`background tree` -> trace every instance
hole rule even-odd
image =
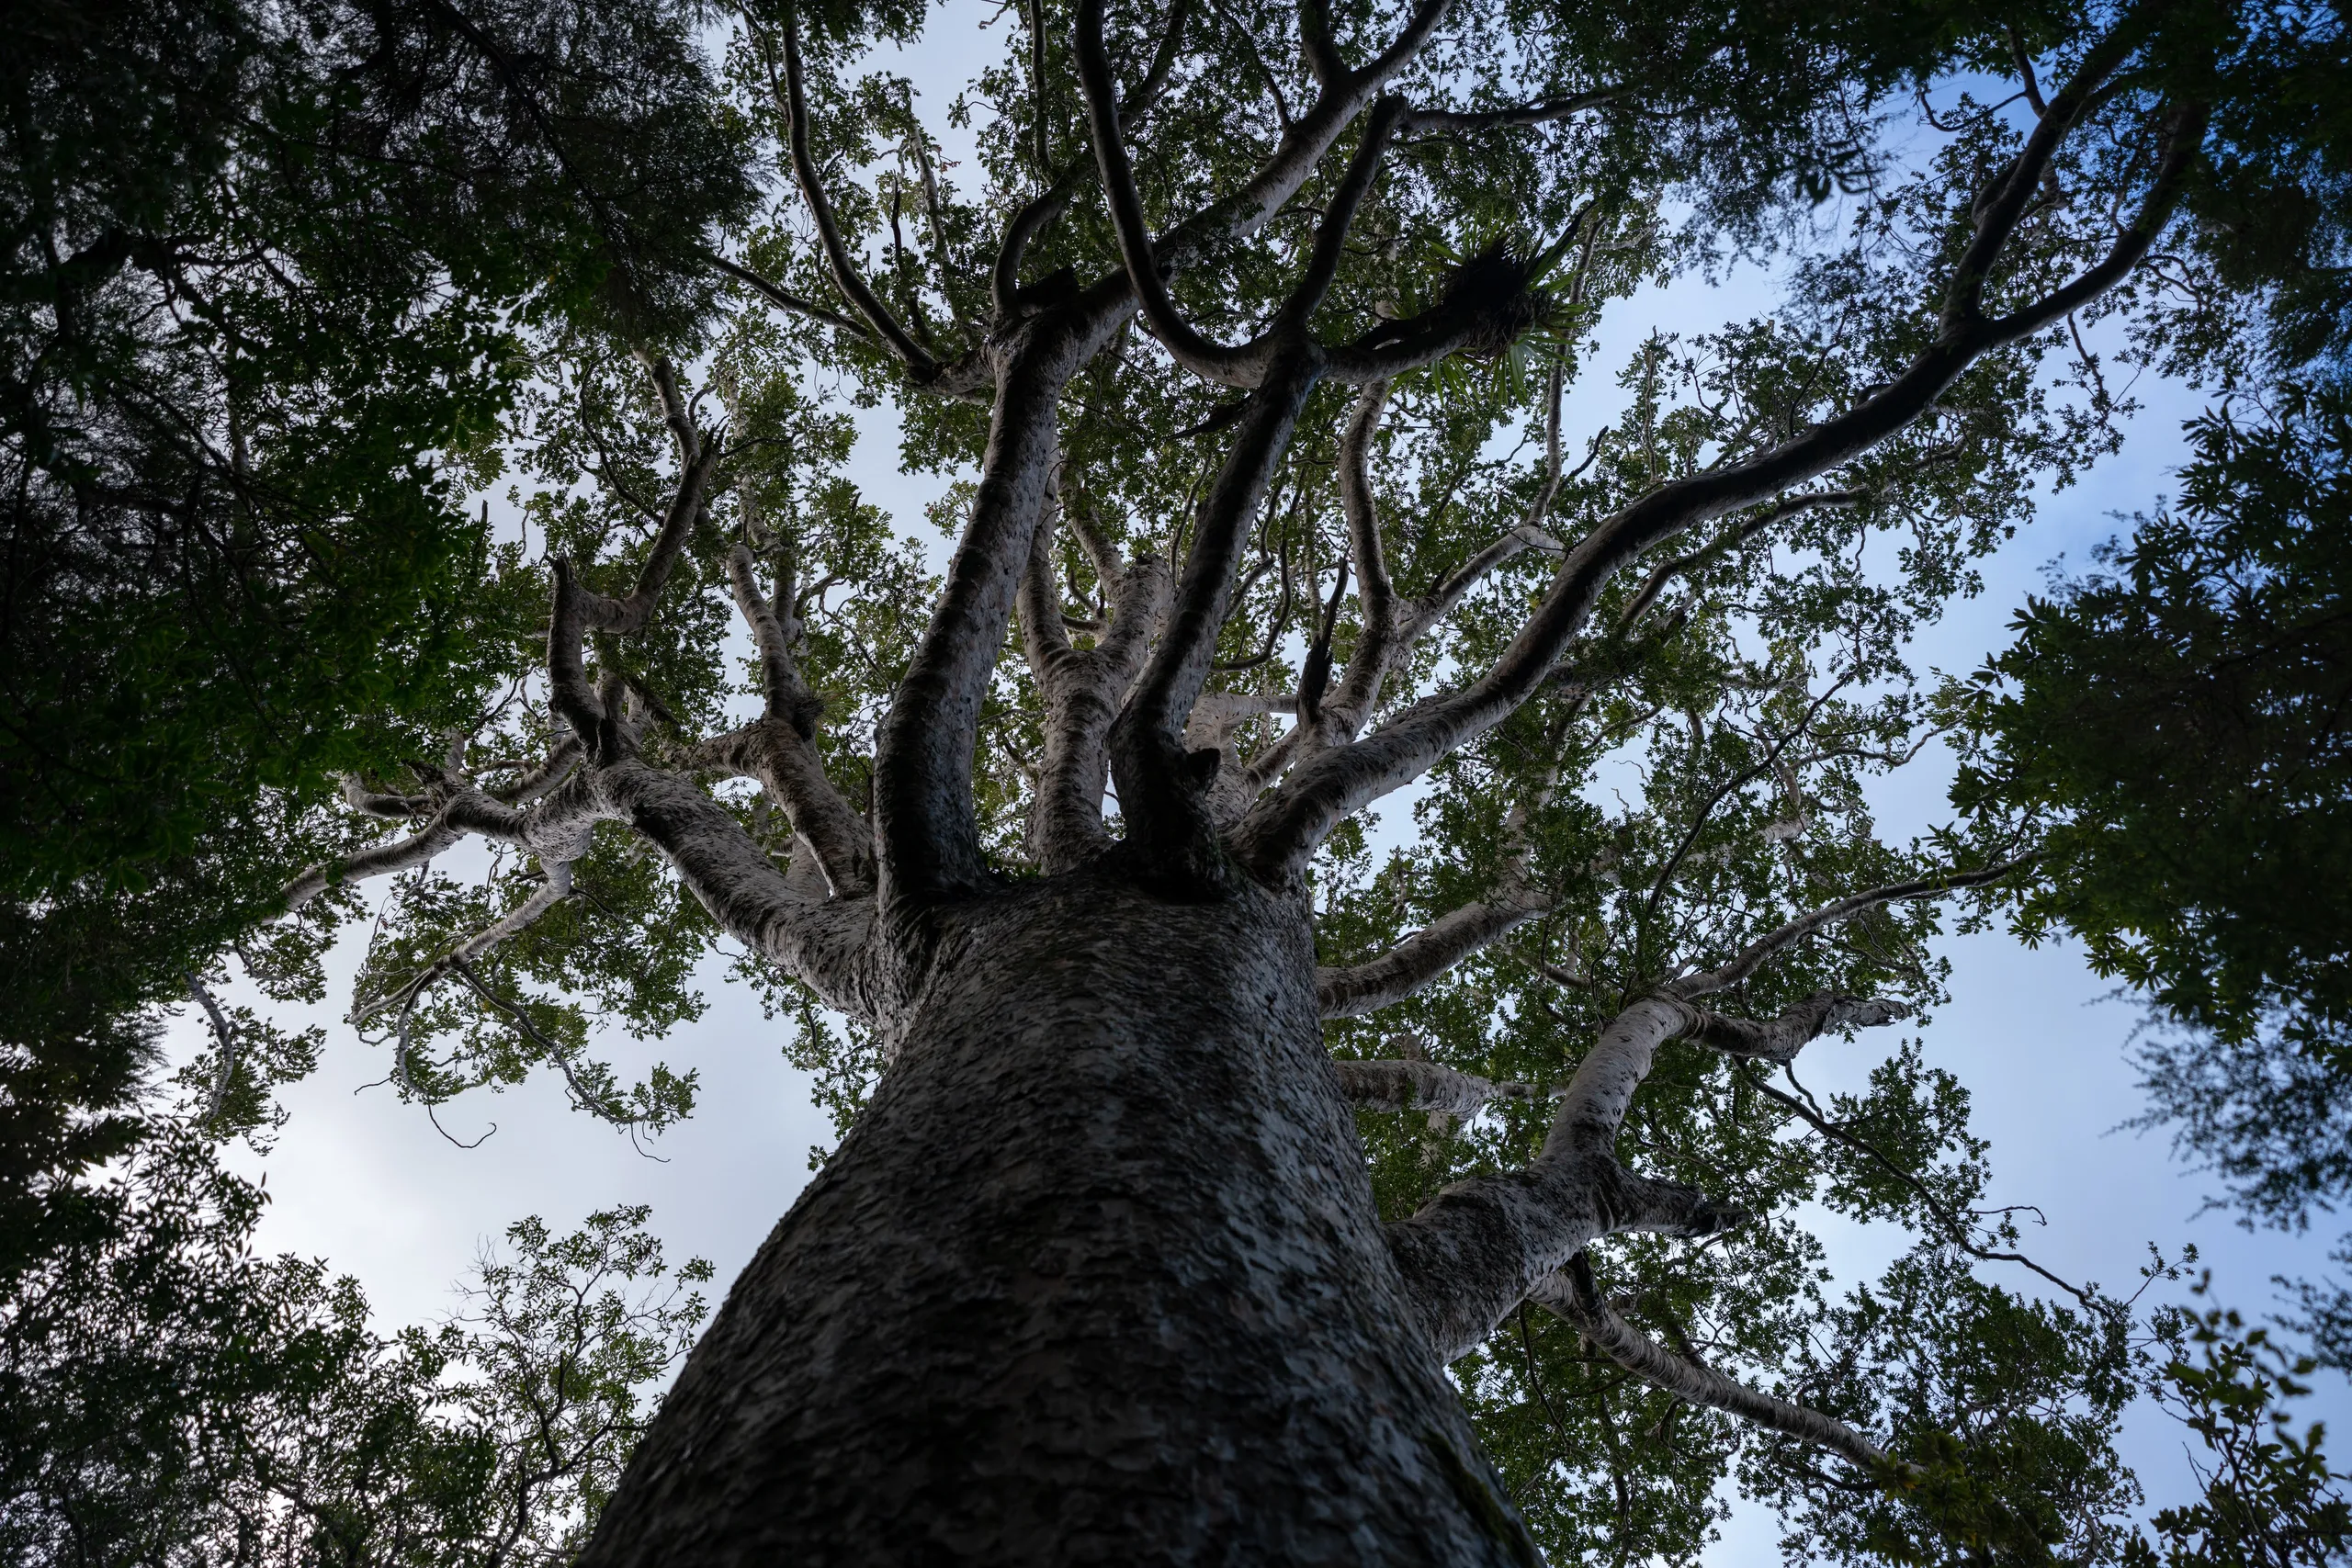
[[[2242,397],[2190,426],[2191,452],[2177,502],[2102,554],[2099,571],[2024,608],[2017,644],[1992,662],[1965,698],[1983,744],[1954,797],[1979,816],[2044,819],[2049,876],[2022,901],[2022,928],[2032,937],[2061,925],[2083,937],[2093,965],[2148,997],[2157,1015],[2140,1049],[2154,1123],[2175,1125],[2184,1150],[2211,1162],[2236,1202],[2267,1224],[2302,1226],[2352,1186],[2352,909],[2343,887],[2352,859],[2352,485],[2344,392],[2323,379]],[[2324,1358],[2345,1364],[2344,1305],[2331,1288],[2308,1292]]]
[[[746,210],[745,150],[717,116],[690,7],[514,6],[103,0],[12,7],[0,38],[0,310],[8,355],[0,412],[0,964],[12,977],[0,1010],[0,1273],[25,1264],[75,1212],[58,1184],[136,1135],[130,1103],[149,1064],[153,1011],[274,907],[288,852],[329,854],[345,842],[315,808],[335,770],[388,765],[497,699],[475,631],[492,540],[462,492],[492,457],[513,388],[520,322],[627,320],[639,331],[689,321],[707,296],[699,253],[708,227]]]
[[[652,1392],[699,1325],[707,1263],[688,1262],[672,1282],[641,1207],[593,1214],[580,1233],[555,1238],[537,1218],[509,1227],[507,1255],[485,1252],[458,1314],[438,1327],[379,1337],[356,1283],[311,1260],[255,1258],[250,1235],[266,1195],[221,1169],[200,1138],[160,1136],[89,1199],[123,1211],[102,1238],[53,1249],[11,1296],[0,1327],[0,1543],[12,1562],[65,1564],[349,1563],[481,1565],[569,1561],[638,1434]]]
[[[2335,46],[2298,17],[2180,5],[2063,16],[1880,6],[1758,18],[1666,5],[1599,14],[1430,5],[1030,11],[963,101],[981,157],[960,187],[903,83],[859,66],[865,43],[922,26],[913,9],[751,13],[727,59],[737,123],[774,146],[789,200],[709,263],[741,291],[716,321],[557,320],[530,340],[513,496],[538,545],[484,558],[462,653],[515,698],[345,777],[355,824],[306,815],[326,853],[284,889],[294,918],[246,967],[267,989],[301,991],[356,881],[393,874],[352,1010],[424,1101],[551,1066],[592,1112],[647,1131],[689,1106],[690,1073],[623,1085],[590,1054],[594,1011],[650,1032],[690,1012],[689,960],[716,938],[798,1023],[793,1048],[823,1067],[849,1134],[738,1285],[616,1494],[586,1557],[1044,1558],[1690,1556],[1726,1473],[1781,1503],[1800,1551],[2115,1557],[2137,1492],[2109,1447],[2119,1409],[2154,1363],[2126,1301],[2049,1278],[2063,1307],[1977,1277],[2022,1264],[1955,1083],[1897,1045],[1860,1094],[1815,1097],[1792,1069],[1814,1039],[1892,1023],[1939,1001],[1935,901],[2031,874],[2036,840],[2008,818],[1905,845],[1879,839],[1866,793],[1943,721],[1903,661],[1906,634],[1973,582],[1969,562],[2112,444],[2115,409],[2075,330],[2109,316],[2142,361],[2220,364],[2250,338],[2244,292],[2332,231],[2319,178],[2296,240],[2239,245],[2245,158],[2294,179],[2296,126],[2256,112]],[[1800,253],[1782,310],[1702,338],[1645,343],[1606,428],[1567,427],[1596,313],[1647,279],[1785,237],[1792,218],[1842,189],[1849,227]],[[899,400],[910,458],[951,476],[935,515],[956,544],[938,581],[845,480],[842,398]],[[1921,1246],[1869,1291],[1825,1303],[1802,1202],[1912,1225]],[[230,1018],[198,1072],[249,1117],[250,1030]],[[1419,840],[1376,851],[1371,811],[1409,786]],[[736,691],[729,610],[755,652],[751,702]]]

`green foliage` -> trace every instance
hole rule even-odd
[[[2170,1324],[2170,1353],[2153,1388],[2156,1400],[2204,1441],[2204,1462],[2193,1461],[2204,1491],[2195,1502],[2157,1511],[2154,1545],[2135,1539],[2123,1560],[2132,1568],[2186,1568],[2192,1563],[2215,1568],[2319,1568],[2352,1551],[2352,1506],[2335,1487],[2347,1477],[2330,1471],[2321,1447],[2324,1428],[2314,1421],[2297,1438],[2283,1402],[2311,1392],[2303,1381],[2317,1364],[2276,1344],[2264,1328],[2247,1329],[2237,1313],[2216,1308],[2196,1314],[2182,1314]]]
[[[1963,808],[2047,818],[2048,881],[2024,904],[2022,930],[2030,937],[2061,924],[2083,938],[2094,966],[2144,991],[2172,1018],[2231,1042],[2249,1041],[2274,1014],[2307,1049],[2323,1050],[2352,1018],[2352,741],[2343,716],[2352,695],[2352,626],[2344,610],[2352,584],[2352,410],[2340,395],[2289,387],[2248,424],[2223,412],[2192,422],[2180,497],[2172,510],[2138,520],[2131,540],[2101,551],[2102,571],[2020,613],[2018,643],[1992,662],[1969,696],[1986,747],[1954,789]]]
[[[311,1261],[254,1257],[250,1238],[266,1194],[220,1168],[201,1140],[181,1131],[153,1138],[121,1176],[81,1195],[100,1223],[0,1292],[0,1552],[10,1561],[87,1565],[360,1562],[455,1568],[567,1561],[589,1528],[650,1412],[651,1396],[700,1324],[709,1266],[696,1259],[670,1275],[641,1206],[591,1214],[583,1230],[558,1238],[535,1218],[509,1227],[505,1255],[485,1252],[456,1314],[439,1328],[377,1334],[356,1284]]]

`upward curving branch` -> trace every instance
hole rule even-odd
[[[920,385],[938,379],[942,363],[910,336],[867,285],[848,249],[810,148],[808,115],[799,46],[797,11],[787,6],[783,33],[785,64],[782,96],[786,113],[788,149],[796,180],[813,220],[829,268],[841,293],[870,328],[897,355]],[[773,86],[774,65],[769,65]]]
[[[1199,508],[1193,546],[1162,634],[1110,734],[1112,763],[1127,830],[1127,847],[1142,864],[1184,874],[1207,874],[1215,821],[1209,801],[1222,751],[1190,752],[1184,746],[1185,725],[1211,671],[1217,640],[1229,612],[1249,522],[1259,509],[1320,370],[1319,355],[1307,347],[1291,351],[1276,363],[1247,400],[1231,448]]]

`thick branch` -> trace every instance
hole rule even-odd
[[[543,761],[512,784],[487,792],[493,799],[509,806],[520,806],[541,798],[563,782],[581,757],[581,747],[576,736],[565,735],[559,739]]]
[[[1687,1027],[1690,1011],[1673,998],[1651,996],[1631,1004],[1607,1025],[1563,1091],[1551,1130],[1537,1158],[1521,1170],[1458,1182],[1387,1233],[1420,1324],[1442,1358],[1449,1360],[1480,1343],[1535,1283],[1601,1235],[1632,1229],[1702,1237],[1746,1223],[1746,1213],[1684,1186],[1635,1177],[1619,1166],[1613,1152],[1624,1114],[1661,1046]]]
[[[1747,1222],[1747,1214],[1688,1187],[1634,1177],[1607,1156],[1546,1157],[1522,1170],[1458,1182],[1442,1191],[1415,1215],[1386,1227],[1386,1239],[1402,1275],[1415,1319],[1438,1359],[1450,1362],[1481,1344],[1540,1280],[1559,1269],[1592,1241],[1610,1235],[1638,1231],[1694,1238],[1715,1235]]]
[[[1736,1057],[1781,1063],[1792,1061],[1808,1043],[1835,1029],[1880,1027],[1909,1015],[1910,1009],[1903,1003],[1875,998],[1858,998],[1825,992],[1799,1002],[1770,1021],[1747,1020],[1694,1008],[1687,1009],[1686,1037]]]
[[[888,897],[930,898],[976,890],[988,881],[971,801],[971,772],[980,712],[1052,480],[1057,454],[1058,398],[1070,375],[1101,347],[1129,309],[1125,290],[1115,284],[1091,290],[1072,305],[1029,323],[1002,353],[989,435],[970,519],[951,561],[942,596],[876,737],[875,808],[881,885]]]
[[[1319,371],[1318,356],[1311,350],[1285,355],[1248,398],[1233,444],[1197,513],[1193,542],[1167,625],[1110,737],[1113,765],[1131,847],[1148,863],[1186,860],[1196,852],[1210,824],[1205,804],[1221,752],[1188,753],[1182,744],[1186,721],[1209,676],[1219,635],[1229,614],[1243,543]]]
[[[1589,1344],[1646,1382],[1694,1404],[1736,1416],[1768,1430],[1832,1450],[1870,1472],[1883,1472],[1894,1465],[1889,1457],[1851,1427],[1829,1416],[1752,1389],[1694,1360],[1670,1353],[1627,1323],[1601,1295],[1586,1256],[1580,1253],[1564,1269],[1538,1281],[1528,1296],[1575,1326]]]
[[[863,1020],[876,1016],[871,975],[875,907],[867,897],[808,898],[790,887],[784,873],[749,836],[730,810],[692,782],[628,755],[595,771],[595,793],[611,812],[662,850],[688,888],[727,933],[812,987],[827,1005]]]
[[[1458,908],[1377,957],[1357,965],[1318,968],[1316,980],[1322,1018],[1328,1019],[1361,1016],[1405,1000],[1444,975],[1451,967],[1496,942],[1544,909],[1544,903],[1531,896],[1507,896]]]
[[[1201,335],[1182,315],[1170,294],[1155,250],[1121,123],[1112,70],[1103,41],[1104,0],[1079,0],[1076,15],[1076,62],[1085,101],[1090,136],[1125,271],[1141,311],[1154,333],[1180,364],[1211,379],[1232,385],[1250,385],[1257,378],[1265,339],[1239,349],[1227,348]]]
[[[1024,202],[1010,220],[991,267],[991,302],[1001,322],[1014,319],[1022,300],[1021,265],[1027,247],[1042,231],[1063,212],[1091,163],[1082,159],[1065,167],[1040,194]],[[1170,79],[1181,51],[1184,27],[1189,16],[1191,0],[1174,0],[1144,81],[1119,105],[1122,118],[1143,116],[1157,101]]]

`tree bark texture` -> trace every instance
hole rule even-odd
[[[1476,1448],[1459,1400],[1415,1323],[1376,1213],[1353,1121],[1322,1043],[1306,908],[1254,886],[1206,902],[1170,902],[1101,871],[1050,879],[938,911],[930,961],[891,1066],[854,1129],[747,1269],[661,1412],[582,1561],[584,1568],[663,1563],[1525,1563],[1538,1555]]]

